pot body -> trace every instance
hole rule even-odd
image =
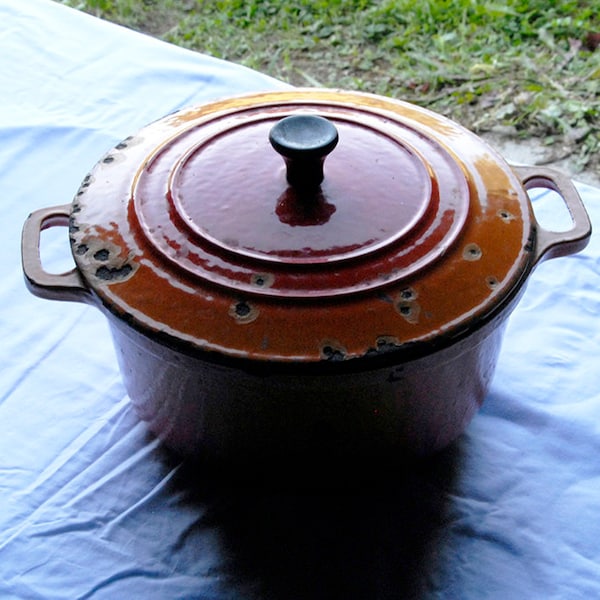
[[[138,332],[110,314],[109,319],[121,370],[128,393],[138,414],[168,447],[185,456],[214,464],[236,465],[283,459],[304,462],[311,456],[321,461],[391,457],[402,460],[430,454],[447,446],[461,434],[483,401],[494,372],[510,306],[497,317],[455,344],[416,359],[353,373],[298,373],[277,367],[256,369],[216,363],[182,353]]]

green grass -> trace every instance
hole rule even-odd
[[[576,168],[600,168],[600,48],[593,50],[593,34],[600,32],[600,17],[596,1],[502,0],[479,2],[472,0],[180,0],[64,0],[67,4],[185,47],[249,66],[297,85],[322,86],[362,90],[401,98],[443,113],[479,133],[500,127],[518,137],[540,137],[576,157]]]

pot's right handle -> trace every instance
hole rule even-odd
[[[21,243],[22,259],[22,266],[27,287],[35,295],[43,299],[78,301],[88,303],[92,301],[92,296],[76,267],[66,273],[52,274],[45,271],[42,265],[40,255],[40,233],[49,227],[60,226],[68,227],[71,204],[63,205],[40,209],[30,214],[23,226]]]
[[[537,235],[534,262],[538,263],[547,259],[569,255],[583,250],[588,244],[592,231],[591,222],[579,194],[572,181],[568,176],[552,168],[540,167],[519,167],[512,168],[520,178],[525,189],[542,188],[553,190],[558,193],[568,209],[574,226],[565,232],[557,232],[548,230],[542,227],[536,221]]]

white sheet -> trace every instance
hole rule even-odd
[[[27,292],[22,281],[19,245],[21,224],[33,209],[69,202],[86,172],[108,148],[147,123],[183,106],[240,92],[267,89],[284,85],[258,73],[156,41],[44,0],[0,0],[0,180],[3,244],[0,295],[2,337],[0,384],[0,598],[355,598],[568,599],[600,597],[600,249],[597,235],[580,255],[546,262],[535,271],[524,297],[512,317],[494,383],[483,408],[458,443],[391,489],[356,489],[344,491],[226,490],[190,482],[190,471],[158,444],[133,413],[122,385],[106,323],[97,310],[81,305],[40,300]],[[60,233],[43,235],[46,268],[59,271],[69,264],[68,249]],[[594,223],[600,223],[600,189],[578,185]],[[547,193],[533,201],[540,218],[553,216]]]

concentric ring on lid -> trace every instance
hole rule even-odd
[[[324,106],[312,109],[327,117],[339,131],[339,144],[326,159],[324,181],[308,200],[287,183],[283,158],[269,146],[269,130],[291,110],[272,111],[257,117],[252,110],[241,123],[243,115],[216,117],[219,126],[188,130],[167,143],[147,161],[134,189],[135,214],[147,239],[164,258],[191,274],[218,285],[264,295],[294,297],[327,297],[366,291],[408,276],[440,257],[460,232],[468,212],[469,190],[461,170],[441,146],[401,123],[387,121],[365,111]],[[257,270],[271,273],[270,286],[256,286],[251,277]],[[445,183],[440,192],[439,179]]]

